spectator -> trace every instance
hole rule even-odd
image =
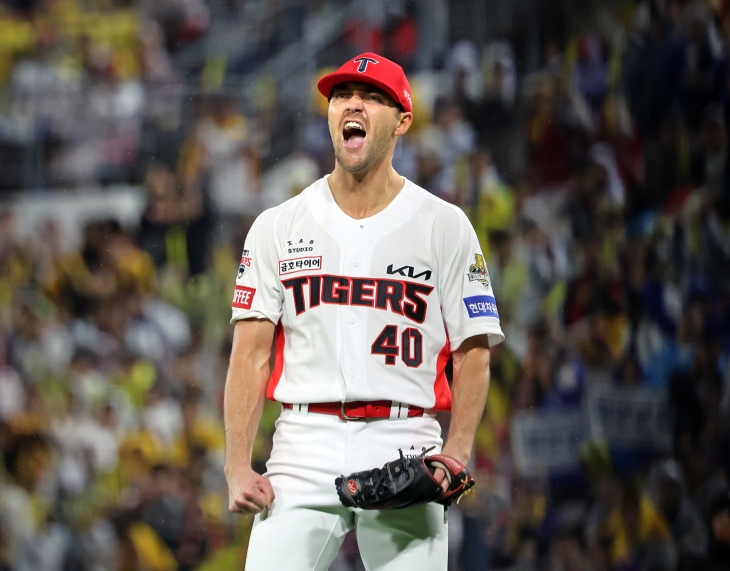
[[[667,524],[662,515],[656,512],[647,498],[637,488],[635,484],[626,482],[623,486],[619,506],[614,507],[598,530],[599,541],[604,541],[610,546],[608,550],[610,561],[619,569],[643,568],[667,571],[676,569],[676,553]]]
[[[708,571],[719,571],[726,569],[730,566],[730,500],[726,491],[712,500],[708,510],[708,519],[710,532],[709,547]]]
[[[718,105],[709,105],[703,113],[702,140],[701,146],[695,153],[692,160],[692,172],[693,184],[704,189],[704,192],[710,200],[718,198],[722,195],[723,187],[726,179],[727,145],[727,136],[724,109]]]
[[[649,492],[654,494],[655,504],[668,523],[677,551],[679,570],[692,569],[700,565],[704,559],[707,549],[707,532],[704,524],[702,512],[689,496],[687,492],[681,467],[675,459],[668,459],[657,466],[646,479],[654,485],[654,490]]]
[[[598,38],[588,35],[582,35],[577,40],[577,59],[573,72],[573,79],[577,89],[588,105],[593,114],[600,114],[606,95],[608,70],[601,51],[601,47]]]

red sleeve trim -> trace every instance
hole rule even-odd
[[[439,353],[437,360],[436,371],[436,376],[434,384],[435,402],[434,408],[439,411],[450,411],[452,402],[451,392],[445,372],[446,366],[451,355],[449,340],[447,339],[445,345]]]
[[[276,325],[275,334],[275,360],[273,369],[267,385],[266,395],[269,400],[274,400],[274,393],[283,372],[284,360],[284,356],[285,338],[282,324],[280,322]]]

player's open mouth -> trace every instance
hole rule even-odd
[[[344,146],[350,148],[356,148],[362,146],[366,133],[364,127],[359,122],[353,121],[347,121],[344,126],[343,131],[343,136]]]

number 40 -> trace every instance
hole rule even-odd
[[[398,354],[407,367],[418,368],[422,363],[422,335],[418,329],[412,328],[408,328],[404,329],[401,335],[401,344],[399,348],[398,343],[398,327],[394,325],[386,325],[373,343],[371,349],[371,354],[381,355],[385,355],[385,364],[391,366],[395,365]]]

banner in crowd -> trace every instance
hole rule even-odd
[[[582,407],[570,412],[520,413],[513,418],[511,434],[513,453],[517,468],[525,476],[536,476],[549,471],[579,466],[583,446],[590,442],[607,444],[611,449],[653,451],[659,453],[670,452],[672,444],[672,432],[666,395],[663,391],[601,385],[590,386]]]
[[[582,447],[587,438],[586,424],[582,411],[568,413],[552,413],[548,414],[520,413],[513,419],[511,435],[514,459],[519,471],[525,476],[536,476],[552,470],[571,467],[578,464]]]
[[[596,385],[589,388],[585,404],[592,440],[607,442],[612,449],[647,450],[662,453],[671,452],[673,434],[670,420],[666,393],[662,391],[629,387],[618,387],[603,385]]]

